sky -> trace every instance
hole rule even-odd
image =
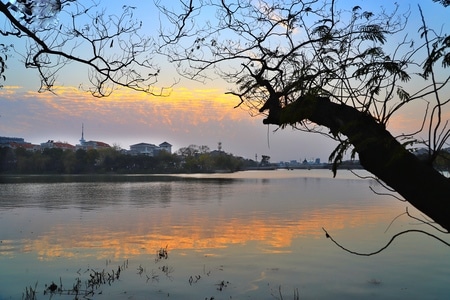
[[[250,116],[246,109],[234,108],[239,101],[236,97],[225,94],[231,87],[218,79],[203,83],[193,82],[182,78],[167,97],[157,97],[122,89],[105,98],[95,98],[79,89],[80,81],[87,80],[82,71],[76,72],[77,66],[73,64],[61,70],[54,93],[38,93],[39,79],[35,71],[24,68],[21,58],[17,53],[9,56],[6,79],[0,92],[0,136],[20,137],[31,143],[39,144],[48,140],[61,141],[76,145],[81,137],[81,128],[83,123],[85,139],[100,141],[126,149],[131,145],[142,142],[156,144],[167,142],[173,145],[172,151],[191,145],[206,145],[213,151],[221,141],[223,151],[242,157],[259,160],[262,155],[269,155],[272,162],[321,158],[321,161],[327,161],[329,155],[336,145],[335,142],[321,135],[302,132],[288,128],[279,131],[275,126],[262,125],[262,116]],[[418,125],[414,111],[405,111],[390,123],[393,133],[412,132]],[[420,2],[426,14],[439,24],[448,23],[449,9],[428,0]],[[142,18],[145,28],[154,28],[159,22],[154,8],[147,7],[139,1],[127,1],[128,6],[134,5],[139,8],[137,18]],[[180,79],[175,69],[163,62],[161,86]],[[417,10],[413,1],[398,1],[401,7],[411,4],[411,10]],[[25,40],[14,41],[16,49],[23,49]],[[114,9],[114,5],[121,6],[118,2],[108,2],[108,9]],[[365,2],[354,0],[355,4]]]

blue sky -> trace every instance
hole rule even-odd
[[[86,72],[75,64],[71,64],[62,70],[58,78],[58,86],[55,90],[56,94],[46,93],[37,93],[39,86],[39,79],[35,71],[25,69],[18,54],[11,54],[8,61],[7,79],[0,91],[0,136],[24,137],[27,142],[39,143],[52,139],[76,144],[81,137],[81,123],[85,126],[85,139],[103,141],[112,145],[116,144],[127,150],[131,144],[142,142],[158,144],[164,141],[171,143],[174,150],[193,144],[207,146],[216,150],[218,142],[222,142],[223,149],[228,152],[250,158],[264,154],[272,157],[272,161],[319,158],[323,161],[327,160],[336,143],[320,135],[304,133],[288,128],[274,132],[276,126],[267,127],[262,124],[262,117],[251,117],[244,109],[234,109],[239,99],[223,95],[232,87],[217,79],[202,84],[185,80],[176,85],[169,97],[156,97],[123,90],[118,91],[109,98],[95,98],[77,89],[80,83],[86,80]],[[416,3],[420,3],[427,18],[434,26],[439,25],[449,28],[448,20],[449,10],[429,0],[424,1],[397,1],[402,9],[411,8],[411,34],[416,34],[419,23]],[[155,34],[160,24],[156,8],[152,6],[153,1],[127,1],[127,5],[136,6],[136,18],[142,19],[145,29],[149,35]],[[402,114],[390,124],[395,134],[414,130],[419,119],[413,108]],[[159,84],[168,85],[179,78],[174,68],[159,58],[162,72]],[[354,5],[369,5],[374,9],[382,3],[378,1],[361,1],[353,0]],[[122,2],[108,1],[108,11],[121,8]],[[23,50],[25,39],[13,41],[17,50]]]

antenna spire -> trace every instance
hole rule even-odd
[[[83,145],[85,144],[84,135],[84,123],[82,123],[82,133],[80,141],[80,144]]]

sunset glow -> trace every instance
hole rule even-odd
[[[127,149],[130,145],[141,142],[148,142],[156,144],[166,141],[173,145],[173,151],[191,144],[206,145],[213,149],[222,141],[225,151],[252,159],[256,153],[268,154],[275,160],[301,159],[301,157],[327,157],[331,146],[320,146],[327,140],[321,136],[310,137],[312,143],[304,144],[300,133],[289,130],[268,135],[268,131],[272,132],[276,127],[269,129],[262,124],[262,117],[252,117],[245,107],[235,107],[240,102],[237,97],[225,94],[226,90],[211,88],[191,88],[176,86],[165,96],[158,97],[122,89],[105,98],[96,98],[74,87],[59,86],[55,88],[55,93],[40,93],[17,86],[5,86],[0,92],[0,104],[2,108],[0,122],[3,135],[10,136],[23,137],[26,141],[39,144],[50,139],[67,142],[76,145],[81,136],[81,126],[83,122],[87,139],[98,140]],[[284,147],[284,139],[291,140],[292,149]]]
[[[344,229],[348,230],[354,228],[363,233],[362,227],[378,222],[388,224],[393,217],[381,207],[373,207],[363,214],[354,214],[354,209],[318,209],[299,216],[286,214],[280,215],[274,215],[268,218],[264,215],[253,214],[245,220],[241,218],[228,219],[214,218],[203,215],[192,214],[189,221],[189,226],[182,225],[171,218],[164,215],[160,218],[148,220],[144,218],[129,220],[117,220],[118,224],[112,227],[109,223],[102,227],[97,227],[91,231],[87,232],[85,227],[78,224],[69,223],[42,233],[35,239],[24,239],[22,252],[35,252],[40,260],[51,260],[57,258],[85,258],[96,252],[96,259],[112,259],[131,258],[141,255],[155,255],[157,250],[167,245],[170,250],[192,250],[203,252],[209,249],[226,248],[232,245],[244,245],[251,242],[257,242],[264,252],[274,253],[288,251],[294,240],[300,237],[321,238],[325,235],[321,227],[326,227],[337,233]],[[120,225],[127,222],[134,222],[133,226],[140,229],[132,234],[125,228],[120,230]],[[289,227],[279,227],[280,223],[290,223]],[[8,240],[3,240],[3,247],[7,248]],[[9,256],[14,254],[3,251],[3,255]]]

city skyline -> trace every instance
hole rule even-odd
[[[26,144],[30,144],[34,146],[42,147],[42,145],[53,144],[64,144],[67,146],[71,146],[75,149],[82,149],[83,144],[91,143],[94,142],[102,144],[102,149],[104,145],[111,147],[117,147],[120,149],[129,151],[132,150],[132,147],[141,144],[148,144],[156,146],[160,146],[163,144],[168,144],[172,147],[172,143],[167,140],[156,142],[158,141],[146,141],[142,140],[134,144],[130,144],[126,147],[115,144],[110,144],[105,142],[100,138],[89,139],[85,139],[84,124],[81,124],[81,137],[78,141],[78,143],[76,143],[61,139],[47,139],[40,141],[36,142],[32,142],[23,137],[18,136],[4,135],[0,135],[0,138],[8,140],[9,139],[13,139],[20,140]],[[251,157],[247,157],[238,153],[234,153],[223,149],[223,144],[221,141],[217,141],[215,145],[195,144],[190,144],[183,146],[179,148],[172,148],[171,153],[176,153],[180,148],[192,146],[207,146],[211,152],[217,150],[226,152],[235,156],[239,156],[247,159],[256,160],[260,160],[265,153],[256,153]],[[310,161],[321,160],[321,158],[317,156],[311,155],[313,156],[306,156],[302,157],[300,156],[296,158],[282,159],[277,160],[277,162],[302,161],[306,160]],[[20,144],[20,142],[15,141],[15,144]],[[271,161],[276,162],[271,157]]]

